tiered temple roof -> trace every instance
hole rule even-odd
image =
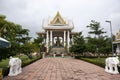
[[[58,30],[64,29],[68,29],[72,30],[74,27],[72,20],[69,20],[62,17],[61,16],[59,12],[58,11],[55,17],[51,19],[52,18],[44,19],[44,20],[42,25],[44,30],[49,29],[60,29]]]

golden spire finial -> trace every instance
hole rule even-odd
[[[50,23],[53,24],[59,23],[62,24],[66,24],[66,23],[62,17],[61,16],[59,12],[58,10],[56,15]]]
[[[58,10],[57,13],[58,14],[60,14]]]

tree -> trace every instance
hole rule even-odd
[[[97,37],[101,37],[99,36],[104,33],[107,33],[102,30],[104,29],[100,27],[100,23],[93,20],[91,20],[91,23],[86,27],[89,28],[93,31],[88,32],[90,33],[88,34],[94,34],[96,38]]]
[[[34,44],[36,44],[39,49],[40,52],[45,51],[44,49],[45,47],[44,46],[43,39],[44,41],[44,36],[41,35],[39,36],[35,39],[34,40]]]
[[[29,55],[31,53],[35,52],[37,48],[36,44],[30,43],[25,43],[25,44],[20,46],[21,48],[21,53],[25,53],[23,54]]]
[[[8,23],[5,19],[6,19],[6,16],[2,15],[0,15],[0,38],[5,31],[6,27]]]
[[[87,43],[85,43],[86,48],[85,46],[86,49],[84,50],[87,52],[93,52],[91,53],[95,54],[97,47],[95,43],[97,41],[96,38],[87,37],[87,41],[88,39]]]
[[[106,37],[101,37],[100,41],[99,42],[101,47],[99,48],[99,52],[102,53],[107,56],[111,53],[111,48],[112,50],[111,45],[111,39],[109,37],[105,36]]]
[[[74,35],[74,45],[72,45],[71,49],[70,47],[70,52],[72,52],[77,55],[82,54],[85,50],[85,43],[83,35],[82,37],[82,32],[78,32],[78,33]]]
[[[111,53],[110,52],[111,46],[110,45],[110,41],[108,37],[106,36],[101,35],[107,32],[103,31],[103,28],[100,27],[100,23],[95,21],[91,20],[91,23],[86,27],[91,29],[92,30],[87,33],[92,34],[94,34],[96,36],[92,38],[93,37],[87,37],[88,41],[88,43],[86,45],[86,51],[92,52],[93,53],[97,53],[99,57],[100,53],[107,54]]]
[[[21,49],[21,44],[23,44],[23,45],[29,41],[30,41],[31,37],[29,37],[29,30],[27,29],[23,29],[21,25],[13,23],[14,22],[7,21],[5,16],[1,15],[0,16],[0,36],[8,40],[9,42],[10,40],[11,46],[12,47],[5,49],[0,49],[0,54],[1,52],[0,57],[0,59],[6,58],[10,56],[11,55],[12,56],[17,54],[20,53]]]

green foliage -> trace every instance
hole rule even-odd
[[[86,44],[86,50],[87,52],[98,53],[109,54],[111,51],[111,46],[110,39],[109,38],[105,36],[106,37],[103,36],[98,37],[100,38],[90,38],[92,37],[87,38],[88,40],[88,42]]]
[[[5,31],[6,26],[7,28],[8,22],[5,20],[6,16],[2,15],[0,15],[0,36],[2,36],[2,35]]]
[[[103,28],[100,27],[100,23],[93,20],[91,20],[91,23],[86,27],[91,29],[92,30],[87,33],[92,34],[96,35],[94,36],[96,37],[87,37],[88,42],[86,44],[86,52],[88,52],[97,53],[99,57],[100,52],[101,53],[106,54],[109,54],[111,52],[111,48],[110,44],[111,46],[110,40],[111,39],[106,36],[101,35],[107,32],[103,31]]]
[[[105,58],[80,58],[80,59],[91,63],[99,66],[104,68],[105,66]]]
[[[43,39],[44,41],[44,36],[41,35],[35,39],[34,40],[34,44],[36,44],[40,51],[44,51],[44,46]]]
[[[90,40],[89,42],[85,44],[86,48],[85,50],[86,52],[90,52],[95,53],[96,51],[96,45],[91,43],[92,41],[91,40],[92,40],[94,39],[90,39]]]
[[[0,20],[3,20],[7,17],[5,15],[1,15],[0,13]]]
[[[37,37],[35,40],[34,38],[34,43],[38,44],[38,45],[43,42],[44,37],[42,36]]]
[[[110,38],[106,37],[100,37],[98,41],[99,46],[98,44],[99,50],[99,52],[104,54],[108,54],[107,55],[111,53],[111,42]]]
[[[74,52],[73,53],[78,55],[79,54],[83,53],[85,50],[85,46],[84,37],[82,36],[82,32],[80,32],[74,35],[74,45],[72,45],[71,49],[70,47],[70,52]]]
[[[4,59],[10,56],[11,55],[12,56],[17,54],[21,52],[22,52],[24,51],[20,51],[24,49],[21,49],[21,44],[26,47],[26,45],[23,45],[30,41],[31,37],[29,37],[29,30],[27,29],[23,29],[21,25],[17,24],[14,23],[9,21],[5,20],[6,17],[2,15],[0,15],[0,35],[1,37],[6,39],[6,40],[10,41],[11,45],[11,47],[9,48],[4,49],[0,49],[0,54],[1,52],[0,56],[0,60]],[[30,50],[29,48],[28,50]]]
[[[23,53],[27,55],[28,55],[33,52],[38,51],[36,49],[38,48],[36,44],[28,43],[25,44],[20,46],[21,50],[21,53]]]
[[[86,58],[80,57],[79,59],[86,61],[99,66],[105,68],[105,61],[106,57],[102,58],[96,58],[98,57],[94,58]],[[119,59],[120,61],[120,58]]]
[[[90,33],[88,34],[94,34],[96,38],[96,34],[99,38],[99,36],[104,33],[107,33],[102,30],[104,29],[100,27],[100,23],[96,21],[92,20],[91,19],[91,23],[86,27],[89,28],[93,31],[88,32]]]

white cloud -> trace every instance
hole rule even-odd
[[[86,35],[88,30],[86,27],[90,22],[90,20],[95,20],[101,23],[101,27],[103,27],[109,36],[110,34],[110,32],[108,23],[105,22],[105,20],[110,20],[112,21],[113,31],[114,34],[118,32],[118,29],[120,29],[120,8],[119,10],[120,6],[119,4],[120,2],[119,0],[0,0],[0,14],[3,14],[7,16],[7,19],[16,23],[22,24],[24,27],[30,29],[31,33],[31,36],[36,36],[36,32],[41,31],[42,27],[41,28],[42,19],[47,17],[50,16],[54,17],[57,11],[61,11],[60,12],[63,17],[66,17],[72,19],[74,22],[75,27],[74,31],[83,31],[83,34]]]

